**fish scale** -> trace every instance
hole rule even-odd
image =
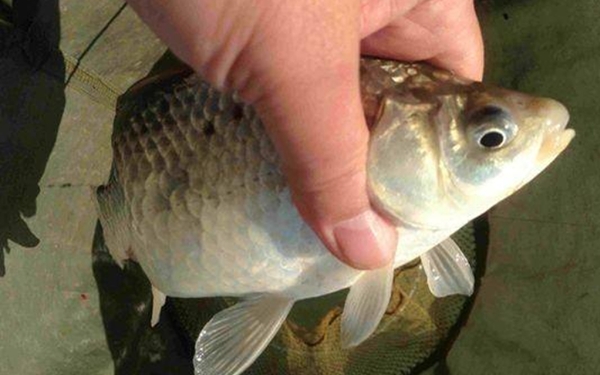
[[[310,230],[297,230],[304,226],[293,206],[280,171],[275,151],[265,133],[255,112],[230,95],[218,93],[193,75],[171,89],[171,93],[156,96],[137,111],[143,115],[132,115],[113,139],[116,170],[130,206],[135,229],[145,241],[143,252],[135,251],[139,262],[151,264],[148,274],[170,275],[156,283],[168,295],[195,296],[222,294],[237,295],[272,289],[275,284],[284,289],[295,278],[299,277],[302,269],[293,262],[295,252],[303,259],[330,256]],[[222,290],[221,279],[238,280],[238,285]],[[172,234],[182,232],[194,240],[185,242]],[[160,266],[156,265],[155,259],[160,259]],[[264,275],[257,281],[256,274]]]

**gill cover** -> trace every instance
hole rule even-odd
[[[439,229],[453,227],[453,218],[445,214],[453,211],[448,205],[440,169],[439,140],[431,120],[439,109],[439,105],[392,94],[385,97],[382,102],[378,121],[372,133],[368,162],[368,186],[372,201],[382,210],[398,223],[406,224],[414,227]]]

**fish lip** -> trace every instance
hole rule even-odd
[[[546,129],[542,138],[535,162],[530,169],[525,179],[512,190],[511,194],[520,189],[543,171],[568,147],[575,135],[575,130],[567,128],[570,117],[569,112],[563,104],[555,100],[543,97],[540,109],[546,118]]]
[[[553,159],[564,151],[575,135],[575,130],[567,128],[570,119],[570,115],[566,107],[561,103],[555,100],[544,97],[541,109],[547,119],[547,126],[544,138],[542,142],[541,153],[550,156],[547,154],[556,154],[551,158]]]
[[[561,103],[553,99],[545,98],[544,101],[545,102],[544,109],[545,116],[547,116],[551,124],[551,128],[557,131],[563,131],[566,129],[570,119],[570,115],[566,107]]]
[[[550,129],[544,143],[548,142],[552,143],[557,155],[563,152],[574,137],[576,132],[572,129],[566,128],[570,120],[570,115],[566,107],[561,103],[552,99],[545,99],[547,104],[545,106],[546,113],[548,118],[551,123]]]

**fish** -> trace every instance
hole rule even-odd
[[[566,108],[556,100],[532,96],[472,81],[424,63],[411,63],[363,57],[360,64],[361,98],[370,133],[367,169],[367,188],[372,206],[397,228],[398,244],[393,262],[380,269],[365,271],[352,268],[333,256],[301,218],[290,197],[290,191],[281,170],[280,160],[255,109],[241,100],[236,93],[220,92],[188,69],[167,73],[139,82],[124,95],[115,119],[112,141],[114,162],[110,180],[95,191],[95,201],[106,244],[113,258],[121,267],[128,261],[138,261],[151,282],[153,294],[152,325],[156,325],[167,296],[189,298],[224,296],[240,297],[240,302],[216,314],[203,328],[197,340],[193,359],[195,374],[240,374],[262,353],[285,320],[295,301],[317,297],[350,287],[341,318],[341,346],[356,347],[374,332],[389,303],[394,269],[420,258],[430,291],[437,297],[473,293],[474,278],[469,263],[450,235],[526,184],[546,168],[568,145],[576,133],[566,127],[570,117]]]

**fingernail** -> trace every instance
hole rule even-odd
[[[372,269],[381,267],[392,261],[395,251],[397,240],[397,235],[395,229],[372,211],[366,211],[354,217],[338,223],[334,226],[333,232],[335,240],[342,256],[351,265],[360,269]]]

